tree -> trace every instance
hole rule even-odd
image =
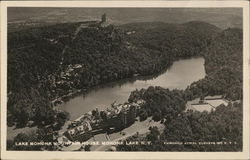
[[[107,113],[105,111],[101,111],[100,113],[100,117],[105,121],[107,120]]]
[[[84,151],[85,150],[86,151],[90,151],[91,146],[89,145],[85,145]]]
[[[160,133],[158,129],[158,127],[154,126],[155,127],[151,127],[149,128],[150,132],[147,136],[146,139],[152,142],[155,142],[159,140]]]
[[[56,130],[62,129],[61,128],[65,123],[68,119],[69,121],[70,116],[68,112],[64,111],[60,111],[62,112],[57,113],[56,117],[57,127],[56,125]]]
[[[143,121],[147,119],[148,115],[146,111],[142,111],[139,116],[141,122],[142,121]]]
[[[159,121],[163,118],[162,117],[160,112],[154,112],[153,114],[153,118],[151,118],[155,121]]]
[[[20,112],[20,113],[15,114],[18,116],[15,118],[19,119],[19,120],[16,125],[19,129],[20,126],[20,128],[25,127],[29,119],[29,114],[22,108]]]

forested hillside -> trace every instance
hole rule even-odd
[[[207,74],[205,78],[192,84],[184,91],[173,90],[173,91],[159,87],[150,87],[147,89],[137,90],[131,93],[129,100],[131,102],[141,99],[146,101],[144,112],[143,110],[139,115],[142,121],[143,120],[152,115],[154,120],[164,122],[165,126],[164,132],[161,135],[157,128],[152,128],[150,134],[145,137],[137,137],[137,136],[129,138],[128,141],[135,140],[150,141],[154,144],[149,146],[141,145],[122,145],[118,146],[118,150],[125,151],[209,151],[242,151],[242,98],[242,90],[243,86],[242,79],[243,78],[242,71],[242,47],[242,30],[238,29],[227,29],[220,33],[214,40],[202,53],[205,58],[205,68]],[[221,105],[216,110],[209,113],[207,112],[194,112],[192,111],[184,112],[186,101],[209,95],[215,95],[220,94],[230,101],[228,106]],[[177,142],[184,143],[181,145],[174,145],[164,144],[164,142]],[[198,144],[200,142],[224,142],[221,144]],[[197,144],[185,144],[187,142],[192,142]]]
[[[87,90],[97,85],[126,78],[132,77],[136,75],[151,75],[159,72],[171,65],[174,60],[187,57],[196,56],[202,56],[201,51],[207,47],[220,30],[214,26],[203,22],[192,22],[179,25],[175,24],[155,23],[147,23],[129,24],[117,27],[112,25],[105,27],[101,27],[97,25],[92,25],[81,27],[85,23],[80,23],[57,24],[58,25],[31,28],[15,32],[8,33],[8,124],[12,125],[17,121],[17,126],[22,127],[26,125],[29,120],[39,124],[50,124],[55,122],[49,120],[54,111],[50,102],[55,100],[59,100],[66,95],[72,94],[79,90]],[[39,114],[39,118],[35,117]]]
[[[48,76],[58,72],[59,64],[61,57],[61,53],[64,47],[70,40],[74,32],[74,30],[78,24],[61,24],[59,25],[42,27],[40,28],[35,28],[27,29],[17,32],[12,32],[8,33],[8,77],[7,75],[8,81],[7,87],[8,91],[8,125],[13,125],[13,122],[17,122],[16,127],[24,127],[28,121],[32,120],[39,124],[51,124],[50,119],[54,117],[54,112],[51,107],[51,99],[49,90],[50,84]]]
[[[243,34],[241,29],[227,29],[222,32],[212,43],[212,44],[205,49],[202,53],[205,58],[205,68],[207,75],[205,78],[199,81],[192,84],[187,90],[191,90],[195,94],[202,95],[200,94],[207,95],[214,95],[223,94],[227,98],[231,100],[241,100],[243,97],[243,92],[242,88],[243,80],[243,47]]]
[[[129,42],[138,47],[138,46],[149,49],[161,51],[160,52],[165,55],[169,57],[166,58],[186,57],[195,56],[201,55],[201,51],[210,44],[212,39],[216,36],[220,29],[210,24],[204,22],[196,21],[185,23],[180,25],[174,24],[169,24],[160,22],[150,23],[151,22],[145,23],[136,23],[128,24],[121,26],[124,30],[129,31],[135,31],[126,37]]]

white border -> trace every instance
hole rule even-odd
[[[104,1],[33,1],[5,1],[1,3],[1,68],[1,123],[5,125],[1,125],[1,158],[4,159],[249,159],[249,86],[249,66],[248,62],[249,58],[249,2],[243,1]],[[243,81],[243,123],[243,152],[111,152],[75,152],[47,151],[46,152],[40,151],[6,151],[6,121],[7,85],[7,63],[7,7],[86,7],[99,8],[110,7],[153,8],[151,7],[160,8],[173,8],[180,7],[187,8],[192,7],[203,8],[238,7],[243,8]]]

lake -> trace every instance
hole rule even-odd
[[[93,89],[88,93],[79,95],[62,104],[60,107],[61,110],[64,110],[70,113],[70,120],[74,120],[83,114],[96,108],[100,110],[104,110],[108,107],[115,101],[118,103],[123,103],[127,101],[131,92],[136,89],[147,88],[150,86],[160,86],[164,88],[175,89],[184,89],[193,82],[201,79],[205,77],[204,58],[192,58],[190,59],[186,59],[175,61],[171,67],[161,74],[153,78],[144,78],[142,81],[142,78],[137,79],[129,79],[121,81],[108,84],[104,86]]]

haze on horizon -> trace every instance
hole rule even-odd
[[[8,23],[28,22],[51,23],[57,23],[74,22],[94,20],[100,20],[101,15],[106,12],[108,20],[112,23],[117,25],[121,24],[137,22],[155,22],[178,23],[183,23],[191,21],[203,21],[217,26],[223,29],[230,27],[235,27],[242,28],[242,8],[57,8],[31,7],[8,7]]]

